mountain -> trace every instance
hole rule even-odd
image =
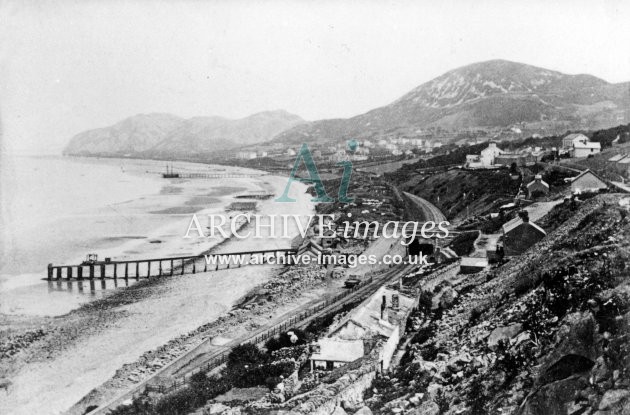
[[[503,60],[494,60],[473,64],[453,70],[419,86],[392,103],[352,118],[315,121],[297,126],[280,134],[275,140],[286,142],[329,140],[340,140],[350,138],[378,138],[390,135],[402,135],[412,136],[421,131],[504,128],[517,124],[533,129],[552,128],[604,128],[630,121],[630,82],[613,84],[589,75],[568,75],[555,71]]]
[[[181,156],[205,154],[251,144],[267,141],[283,131],[304,122],[300,117],[282,110],[276,110],[254,114],[244,118],[235,120],[214,116],[185,119],[169,114],[142,114],[130,117],[112,126],[83,132],[73,137],[62,153],[69,155],[128,155],[149,157],[154,156]]]
[[[142,114],[131,117],[117,123],[113,126],[86,131],[73,137],[64,150],[64,154],[75,155],[81,154],[83,155],[109,153],[135,153],[145,151],[153,147],[166,138],[171,131],[184,120],[171,114],[152,113],[154,114]]]

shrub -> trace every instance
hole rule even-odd
[[[229,374],[235,387],[251,387],[265,385],[268,378],[273,377],[288,377],[295,369],[295,363],[292,361],[283,361],[281,362],[264,364],[246,368],[246,369],[241,372]]]
[[[432,338],[436,330],[436,326],[434,322],[432,322],[427,325],[421,328],[413,337],[411,341],[412,344],[422,344],[426,342]]]
[[[465,256],[470,254],[474,249],[474,243],[479,235],[479,231],[472,231],[468,232],[462,233],[460,235],[456,236],[449,246],[460,256]]]
[[[420,295],[418,302],[418,310],[424,313],[425,315],[429,315],[431,312],[433,301],[433,295],[430,291],[424,290],[423,290]]]
[[[440,415],[441,414],[443,414],[447,412],[449,408],[450,404],[448,399],[445,395],[442,389],[439,389],[437,392],[434,400],[438,407]]]
[[[423,345],[420,350],[420,353],[423,359],[428,361],[432,361],[436,360],[437,356],[437,355],[440,351],[440,350],[436,345],[434,341],[432,341]]]
[[[297,329],[290,329],[276,337],[270,338],[265,344],[266,350],[270,353],[274,351],[278,350],[282,348],[295,346],[305,344],[307,341],[307,334],[303,330]],[[291,331],[297,339],[295,342],[292,342],[292,337],[287,334]]]
[[[268,356],[264,353],[255,345],[249,343],[237,346],[232,350],[228,356],[227,367],[228,371],[240,371],[246,366],[250,367],[268,362]]]
[[[479,320],[479,319],[483,313],[482,309],[475,307],[474,307],[471,312],[468,322],[470,326],[474,326]]]
[[[191,388],[185,388],[167,395],[158,401],[154,408],[153,413],[162,415],[183,415],[188,414],[191,410],[200,406],[204,403],[199,400],[199,395]]]
[[[480,375],[473,380],[470,388],[467,394],[467,402],[470,409],[470,415],[484,415],[488,414],[487,407],[489,400],[489,396],[483,384]]]

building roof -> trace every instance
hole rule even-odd
[[[573,133],[564,137],[563,140],[567,140],[568,139],[572,140],[576,138],[581,138],[583,137],[589,139],[584,134],[578,133]]]
[[[618,161],[619,164],[630,164],[630,156],[627,156],[623,158]]]
[[[415,299],[407,296],[396,290],[390,289],[386,287],[381,287],[378,291],[349,313],[330,329],[330,333],[328,337],[335,337],[335,333],[348,324],[353,324],[360,327],[369,332],[382,335],[389,338],[394,331],[395,325],[390,322],[381,319],[381,307],[383,295],[386,299],[389,315],[395,312],[391,308],[393,295],[397,294],[399,298],[399,313],[405,314],[413,308],[415,304]]]
[[[546,233],[542,228],[531,221],[525,222],[519,217],[505,223],[502,228],[505,234],[506,234],[514,230],[522,225],[526,223],[543,234],[546,235]]]
[[[616,162],[628,156],[625,155],[623,154],[618,154],[608,159],[608,161],[612,162]]]
[[[317,353],[313,353],[310,358],[313,360],[320,360],[342,362],[351,362],[363,356],[364,354],[364,347],[363,340],[349,340],[339,339],[323,338],[316,341],[321,350]]]
[[[477,267],[484,267],[488,266],[488,259],[484,257],[462,257],[461,259],[460,266]]]
[[[601,149],[601,144],[598,142],[592,142],[588,141],[590,142],[580,143],[582,142],[575,143],[573,144],[574,148],[584,148]]]
[[[536,175],[534,180],[527,184],[527,187],[529,187],[538,182],[548,188],[549,186],[546,182],[542,180],[542,178],[538,175]]]
[[[301,246],[306,238],[299,234],[293,238],[291,242],[291,249],[296,250],[298,250]]]
[[[306,253],[308,253],[316,257],[322,252],[324,248],[320,245],[311,239],[307,239],[306,242],[301,245],[298,250],[298,255],[303,255]]]
[[[579,174],[579,175],[573,178],[572,183],[576,181],[587,174],[589,174],[589,173],[599,180],[606,184],[606,181],[589,169],[587,169]]]

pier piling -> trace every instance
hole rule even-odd
[[[207,260],[206,255],[128,260],[130,261],[111,261],[108,257],[107,261],[84,262],[78,265],[55,265],[51,263],[47,265],[47,277],[48,281],[65,279],[69,281],[74,280],[84,280],[84,268],[87,267],[87,273],[90,280],[97,278],[101,280],[102,285],[105,279],[110,278],[118,280],[118,266],[124,264],[124,277],[126,281],[130,276],[129,268],[135,264],[135,272],[133,276],[137,280],[144,277],[149,278],[157,276],[175,275],[176,264],[180,265],[179,275],[199,273],[222,269],[239,268],[248,263],[239,261],[235,263],[230,262],[231,256],[238,256],[251,258],[255,255],[260,255],[263,259],[262,263],[267,263],[273,258],[285,257],[295,251],[288,249],[280,249],[278,250],[267,250],[232,253],[217,253],[211,255],[215,265],[211,266],[213,262]],[[216,260],[221,257],[227,258],[224,268],[220,268],[221,261]],[[141,264],[146,264],[146,273],[141,271]],[[152,268],[156,261],[158,265],[155,273]],[[165,267],[170,265],[170,270],[166,273]],[[204,261],[203,265],[197,263],[202,260]],[[188,270],[186,264],[190,264]],[[96,267],[98,271],[94,272]]]

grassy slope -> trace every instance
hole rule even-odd
[[[401,189],[422,197],[432,202],[450,219],[467,215],[467,208],[470,215],[483,211],[497,204],[509,201],[516,195],[520,181],[511,179],[507,170],[484,171],[450,170],[445,172],[435,174],[422,179],[417,175],[412,175],[399,185]]]

